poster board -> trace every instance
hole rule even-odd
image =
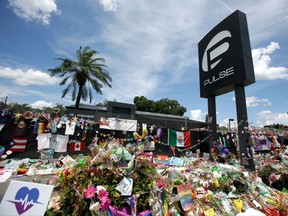
[[[49,185],[30,182],[23,181],[11,180],[3,198],[0,205],[0,215],[11,216],[19,215],[25,216],[38,215],[36,216],[44,215],[54,187],[53,185]]]

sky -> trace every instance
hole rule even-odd
[[[125,103],[133,103],[134,96],[144,96],[148,99],[156,101],[165,98],[178,101],[180,105],[186,107],[187,111],[184,115],[194,120],[204,121],[208,110],[208,100],[200,97],[198,50],[198,44],[202,38],[220,22],[235,11],[239,10],[246,14],[251,45],[256,82],[245,87],[248,121],[250,126],[260,127],[271,124],[281,124],[288,125],[288,63],[287,59],[288,47],[288,0],[158,0],[25,0],[0,0],[0,101],[16,102],[30,104],[33,108],[52,107],[57,104],[68,105],[75,105],[71,98],[71,93],[62,99],[62,91],[64,87],[59,85],[61,78],[49,76],[48,69],[57,67],[62,63],[54,58],[68,58],[76,61],[76,49],[87,46],[99,52],[98,56],[105,59],[106,68],[112,78],[112,88],[106,87],[102,89],[104,95],[94,94],[92,104],[96,104],[105,100],[114,100]],[[235,119],[231,123],[232,128],[237,126],[237,113],[235,101],[235,92],[233,91],[216,97],[217,124],[228,127],[228,119]],[[80,103],[89,104],[89,100]]]

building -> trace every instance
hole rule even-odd
[[[97,121],[102,117],[115,117],[125,119],[137,120],[137,121],[140,126],[143,122],[148,125],[155,125],[175,130],[181,130],[183,127],[187,130],[193,130],[197,129],[206,128],[208,123],[192,120],[185,116],[180,116],[164,114],[153,113],[140,111],[137,111],[134,104],[123,103],[112,101],[108,101],[107,107],[98,107],[94,105],[83,105],[82,103],[77,111],[74,106],[66,106],[67,112],[66,110],[68,116],[73,116],[76,114],[78,117],[92,120]]]
[[[89,119],[95,121],[99,121],[101,117],[112,118],[110,117],[125,119],[137,120],[138,127],[137,127],[139,134],[142,129],[142,124],[146,124],[149,129],[152,125],[163,128],[163,143],[167,142],[167,129],[171,129],[179,131],[182,130],[190,130],[192,137],[192,143],[197,143],[199,139],[201,140],[205,138],[208,134],[207,130],[203,130],[203,128],[207,128],[207,123],[193,120],[189,119],[188,117],[154,113],[139,111],[136,110],[136,106],[133,104],[124,103],[112,101],[108,101],[106,107],[98,107],[94,105],[86,105],[80,104],[80,106],[76,111],[74,106],[66,106],[67,111],[66,112],[68,117],[71,117],[75,115],[79,118]],[[155,149],[155,152],[160,153],[171,155],[171,151],[170,146],[163,145]],[[201,152],[209,152],[207,142],[201,145]],[[117,135],[120,137],[122,132],[118,131]]]

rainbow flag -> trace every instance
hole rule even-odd
[[[191,184],[184,184],[186,185],[181,185],[177,186],[177,191],[180,198],[180,202],[182,207],[184,211],[187,211],[192,208],[193,201],[192,198],[192,188]]]
[[[158,155],[157,158],[157,162],[167,164],[169,164],[169,157],[166,155]]]

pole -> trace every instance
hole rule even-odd
[[[211,153],[211,149],[213,148],[216,143],[217,137],[217,133],[216,116],[216,103],[215,96],[209,96],[208,99],[208,107],[209,125],[209,130],[210,138],[209,147],[210,159],[212,159]],[[211,119],[211,123],[210,121]]]
[[[238,132],[239,141],[240,155],[240,160],[241,166],[245,166],[244,167],[253,171],[255,170],[252,151],[251,152],[251,147],[248,142],[250,134],[248,130],[248,124],[247,111],[245,95],[245,90],[243,85],[242,85],[235,86],[236,108],[237,110]]]

